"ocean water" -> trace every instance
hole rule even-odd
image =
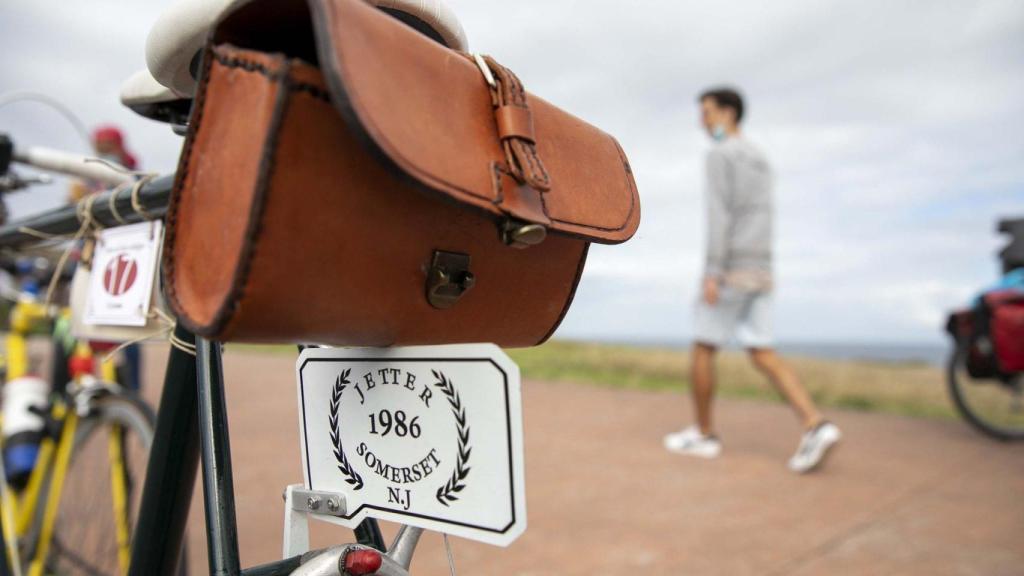
[[[780,342],[777,347],[778,351],[784,355],[836,360],[859,360],[890,363],[914,363],[940,366],[945,363],[950,352],[950,345],[931,343],[885,343],[837,342]],[[691,341],[648,341],[641,339],[629,339],[624,341],[608,342],[628,345],[662,347],[685,349],[690,347]]]
[[[846,360],[864,360],[876,362],[907,363],[920,363],[938,366],[944,364],[951,350],[949,346],[929,344],[904,344],[824,343],[780,343],[778,349],[783,354],[816,358]]]

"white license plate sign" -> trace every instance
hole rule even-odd
[[[498,347],[487,343],[470,345],[371,349],[305,349],[297,361],[300,428],[305,485],[311,490],[345,495],[345,515],[315,517],[353,528],[367,516],[402,523],[502,546],[510,544],[526,527],[519,369]]]

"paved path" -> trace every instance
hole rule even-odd
[[[720,424],[726,452],[718,461],[700,461],[666,453],[659,444],[663,433],[679,426],[688,403],[682,394],[611,390],[576,385],[528,382],[524,387],[529,529],[507,550],[453,539],[458,574],[467,575],[755,575],[881,574],[972,575],[1024,575],[1024,445],[1010,446],[987,441],[961,424],[847,412],[830,413],[847,437],[825,470],[807,477],[792,476],[783,465],[796,443],[797,427],[783,406],[728,400],[720,402]],[[243,562],[247,565],[279,557],[284,485],[300,481],[293,357],[242,352],[227,355],[228,399]],[[440,537],[431,535],[424,539],[413,567],[417,574],[448,574]],[[202,510],[196,490],[190,537],[193,574],[206,574]],[[327,526],[314,529],[314,545],[330,545],[351,537],[345,530]],[[147,350],[151,379],[160,374],[161,349]]]

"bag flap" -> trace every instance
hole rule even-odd
[[[217,26],[213,41],[277,51],[316,62],[324,73],[332,101],[357,136],[386,163],[430,191],[486,211],[500,218],[544,225],[548,230],[601,243],[620,243],[632,237],[640,222],[639,198],[629,163],[615,138],[523,90],[516,77],[489,59],[489,71],[500,78],[504,92],[493,90],[474,56],[448,49],[362,0],[294,0],[287,2],[250,1],[234,8]],[[312,40],[307,28],[312,20]]]

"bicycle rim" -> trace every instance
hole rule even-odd
[[[981,380],[971,378],[965,367],[966,351],[957,349],[950,358],[947,368],[947,376],[950,393],[957,409],[969,424],[989,436],[1002,440],[1024,440],[1024,384],[1019,377],[1014,381],[1007,383],[995,379]]]
[[[127,565],[126,548],[137,517],[149,451],[153,437],[153,413],[149,407],[131,395],[123,393],[95,399],[91,414],[80,422],[70,463],[64,485],[47,563],[48,573],[58,576],[110,576],[124,574],[122,568]]]

